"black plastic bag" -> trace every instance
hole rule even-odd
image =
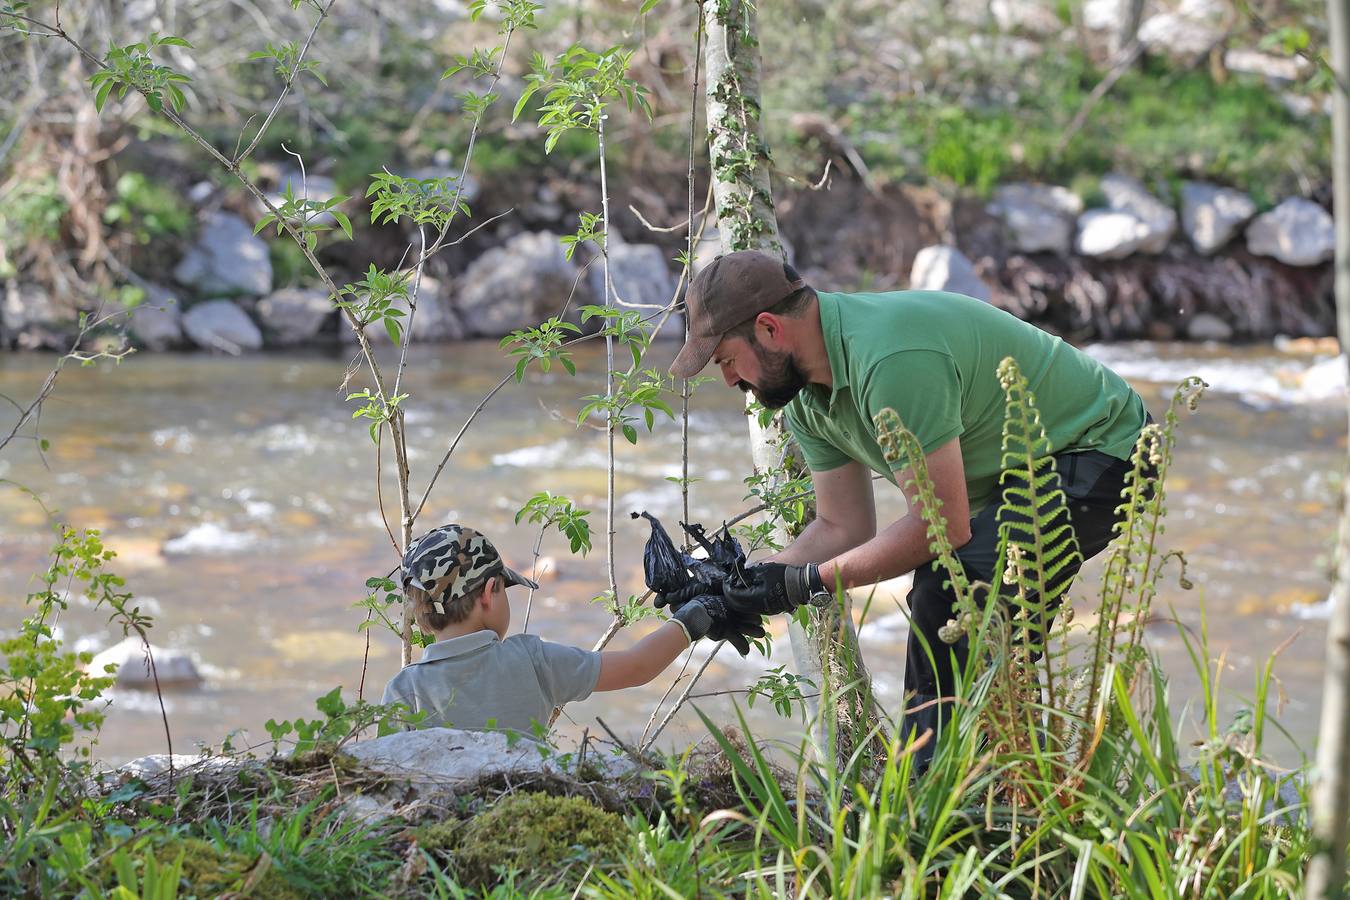
[[[644,511],[632,514],[632,518],[644,517],[651,523],[651,534],[645,546],[643,558],[645,580],[648,587],[658,594],[671,593],[686,586],[691,580],[682,555],[677,549],[658,519]]]

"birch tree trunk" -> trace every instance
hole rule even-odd
[[[1306,890],[1309,898],[1332,898],[1344,895],[1347,867],[1346,848],[1350,833],[1350,477],[1343,483],[1344,506],[1342,510],[1329,626],[1320,732],[1316,760],[1316,771],[1311,793],[1311,820],[1315,848],[1308,867]],[[1334,276],[1339,338],[1343,352],[1350,350],[1350,97],[1345,87],[1350,69],[1350,0],[1328,0],[1329,36],[1336,79],[1333,95],[1333,168],[1336,241]]]
[[[760,127],[759,52],[754,7],[739,0],[711,0],[702,4],[706,34],[705,56],[708,139],[721,248],[724,253],[751,248],[785,257],[774,210],[769,173],[769,152]],[[811,678],[820,689],[827,714],[822,715],[820,701],[807,701],[812,737],[819,760],[848,760],[859,736],[868,735],[878,722],[872,699],[870,677],[865,669],[852,624],[851,610],[845,609],[841,618],[838,611],[810,611],[811,625],[805,630],[793,619],[788,627],[797,672]],[[767,427],[760,427],[756,415],[748,415],[753,463],[758,473],[781,468],[787,443],[780,412]],[[780,544],[787,545],[792,537],[781,524],[774,537]]]

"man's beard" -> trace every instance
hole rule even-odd
[[[768,350],[752,340],[751,345],[761,368],[761,381],[757,385],[741,380],[736,384],[743,392],[753,392],[761,404],[770,409],[779,409],[787,405],[809,383],[790,352],[777,352]]]

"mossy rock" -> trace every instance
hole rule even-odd
[[[541,793],[522,793],[507,797],[484,812],[464,822],[448,822],[424,827],[415,832],[420,846],[450,860],[460,878],[469,883],[489,883],[496,880],[495,868],[528,872],[554,872],[565,863],[617,860],[630,835],[621,816],[603,810],[581,797],[556,797]]]

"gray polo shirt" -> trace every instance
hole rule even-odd
[[[423,727],[438,726],[477,730],[493,728],[530,734],[532,720],[546,726],[554,707],[588,697],[596,686],[600,669],[600,653],[542,640],[534,635],[519,634],[500,640],[492,630],[484,630],[434,643],[425,648],[422,659],[403,668],[387,685],[382,703],[402,703],[414,712],[428,711]]]

